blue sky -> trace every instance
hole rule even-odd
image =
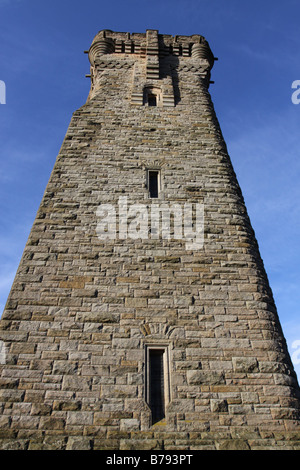
[[[240,183],[277,305],[281,323],[296,370],[300,378],[300,356],[294,342],[300,340],[300,249],[299,244],[300,222],[300,155],[299,140],[300,106],[292,103],[292,82],[300,79],[300,35],[299,28],[300,0],[259,0],[153,0],[101,1],[55,0],[0,0],[0,79],[6,84],[6,104],[0,104],[0,312],[1,315],[33,221],[73,112],[85,102],[89,91],[89,62],[83,51],[88,49],[93,38],[99,30],[106,29],[129,32],[143,32],[147,29],[156,29],[165,34],[203,34],[209,42],[215,56],[219,58],[212,71],[213,84],[210,91],[232,161]]]

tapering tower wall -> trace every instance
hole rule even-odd
[[[214,57],[205,38],[198,35],[173,37],[150,30],[143,34],[116,33],[105,29],[97,34],[88,52],[91,68],[91,89],[86,103],[74,113],[43,197],[1,320],[1,337],[4,352],[1,366],[1,448],[50,449],[171,449],[298,448],[299,389],[255,237],[216,116],[208,89]]]

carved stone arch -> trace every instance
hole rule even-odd
[[[182,327],[173,326],[168,324],[162,324],[158,322],[156,323],[146,323],[146,322],[140,325],[140,330],[144,337],[148,340],[152,339],[154,340],[171,341],[172,339],[183,338],[185,337],[185,329]]]
[[[166,338],[166,333],[168,326],[167,324],[162,324],[158,322],[156,323],[145,323],[141,324],[140,329],[140,330],[144,336],[148,339],[152,338],[153,339],[160,339],[165,340]]]

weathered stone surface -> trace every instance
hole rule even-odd
[[[119,33],[106,30],[98,32],[90,49],[91,87],[87,102],[74,113],[51,175],[27,243],[0,325],[0,339],[4,345],[0,366],[0,448],[24,450],[136,450],[192,450],[299,449],[299,388],[282,333],[272,294],[240,190],[213,107],[208,88],[214,58],[205,39],[200,35],[172,37],[150,30],[145,33]],[[204,226],[198,227],[194,216],[193,227],[204,234],[203,245],[191,248],[184,237],[174,209],[180,207],[184,214],[184,203],[204,205]],[[152,423],[150,356],[160,355],[165,409],[163,419]],[[100,238],[101,204],[116,214],[113,237]],[[143,236],[135,231],[143,222],[133,217],[133,206],[149,217]],[[158,198],[150,197],[149,174],[158,171]],[[150,225],[150,216],[160,206],[160,227]],[[122,205],[120,197],[127,198],[127,213]],[[171,214],[169,235],[166,215]],[[128,216],[127,225],[121,222],[125,212]]]
[[[224,374],[220,372],[213,371],[209,371],[199,370],[197,371],[187,371],[187,381],[189,385],[202,385],[200,384],[211,385],[224,384],[225,382]]]
[[[91,450],[92,448],[92,442],[89,438],[85,437],[82,437],[72,436],[68,438],[68,441],[66,446],[66,450]]]
[[[214,412],[227,412],[228,410],[228,405],[227,400],[223,400],[213,399],[211,401],[211,410]]]
[[[258,363],[256,358],[250,357],[233,357],[232,362],[233,360],[233,365],[234,371],[239,372],[258,372]]]
[[[226,440],[221,443],[218,450],[236,450],[241,451],[250,450],[250,447],[247,441],[240,439],[233,439],[229,440]]]

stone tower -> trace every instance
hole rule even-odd
[[[255,237],[208,92],[214,57],[205,38],[199,35],[174,37],[149,30],[142,34],[121,33],[104,30],[96,35],[89,50],[91,89],[86,103],[74,113],[36,217],[1,320],[2,355],[0,368],[1,384],[0,399],[1,449],[226,449],[299,448],[299,390]]]

